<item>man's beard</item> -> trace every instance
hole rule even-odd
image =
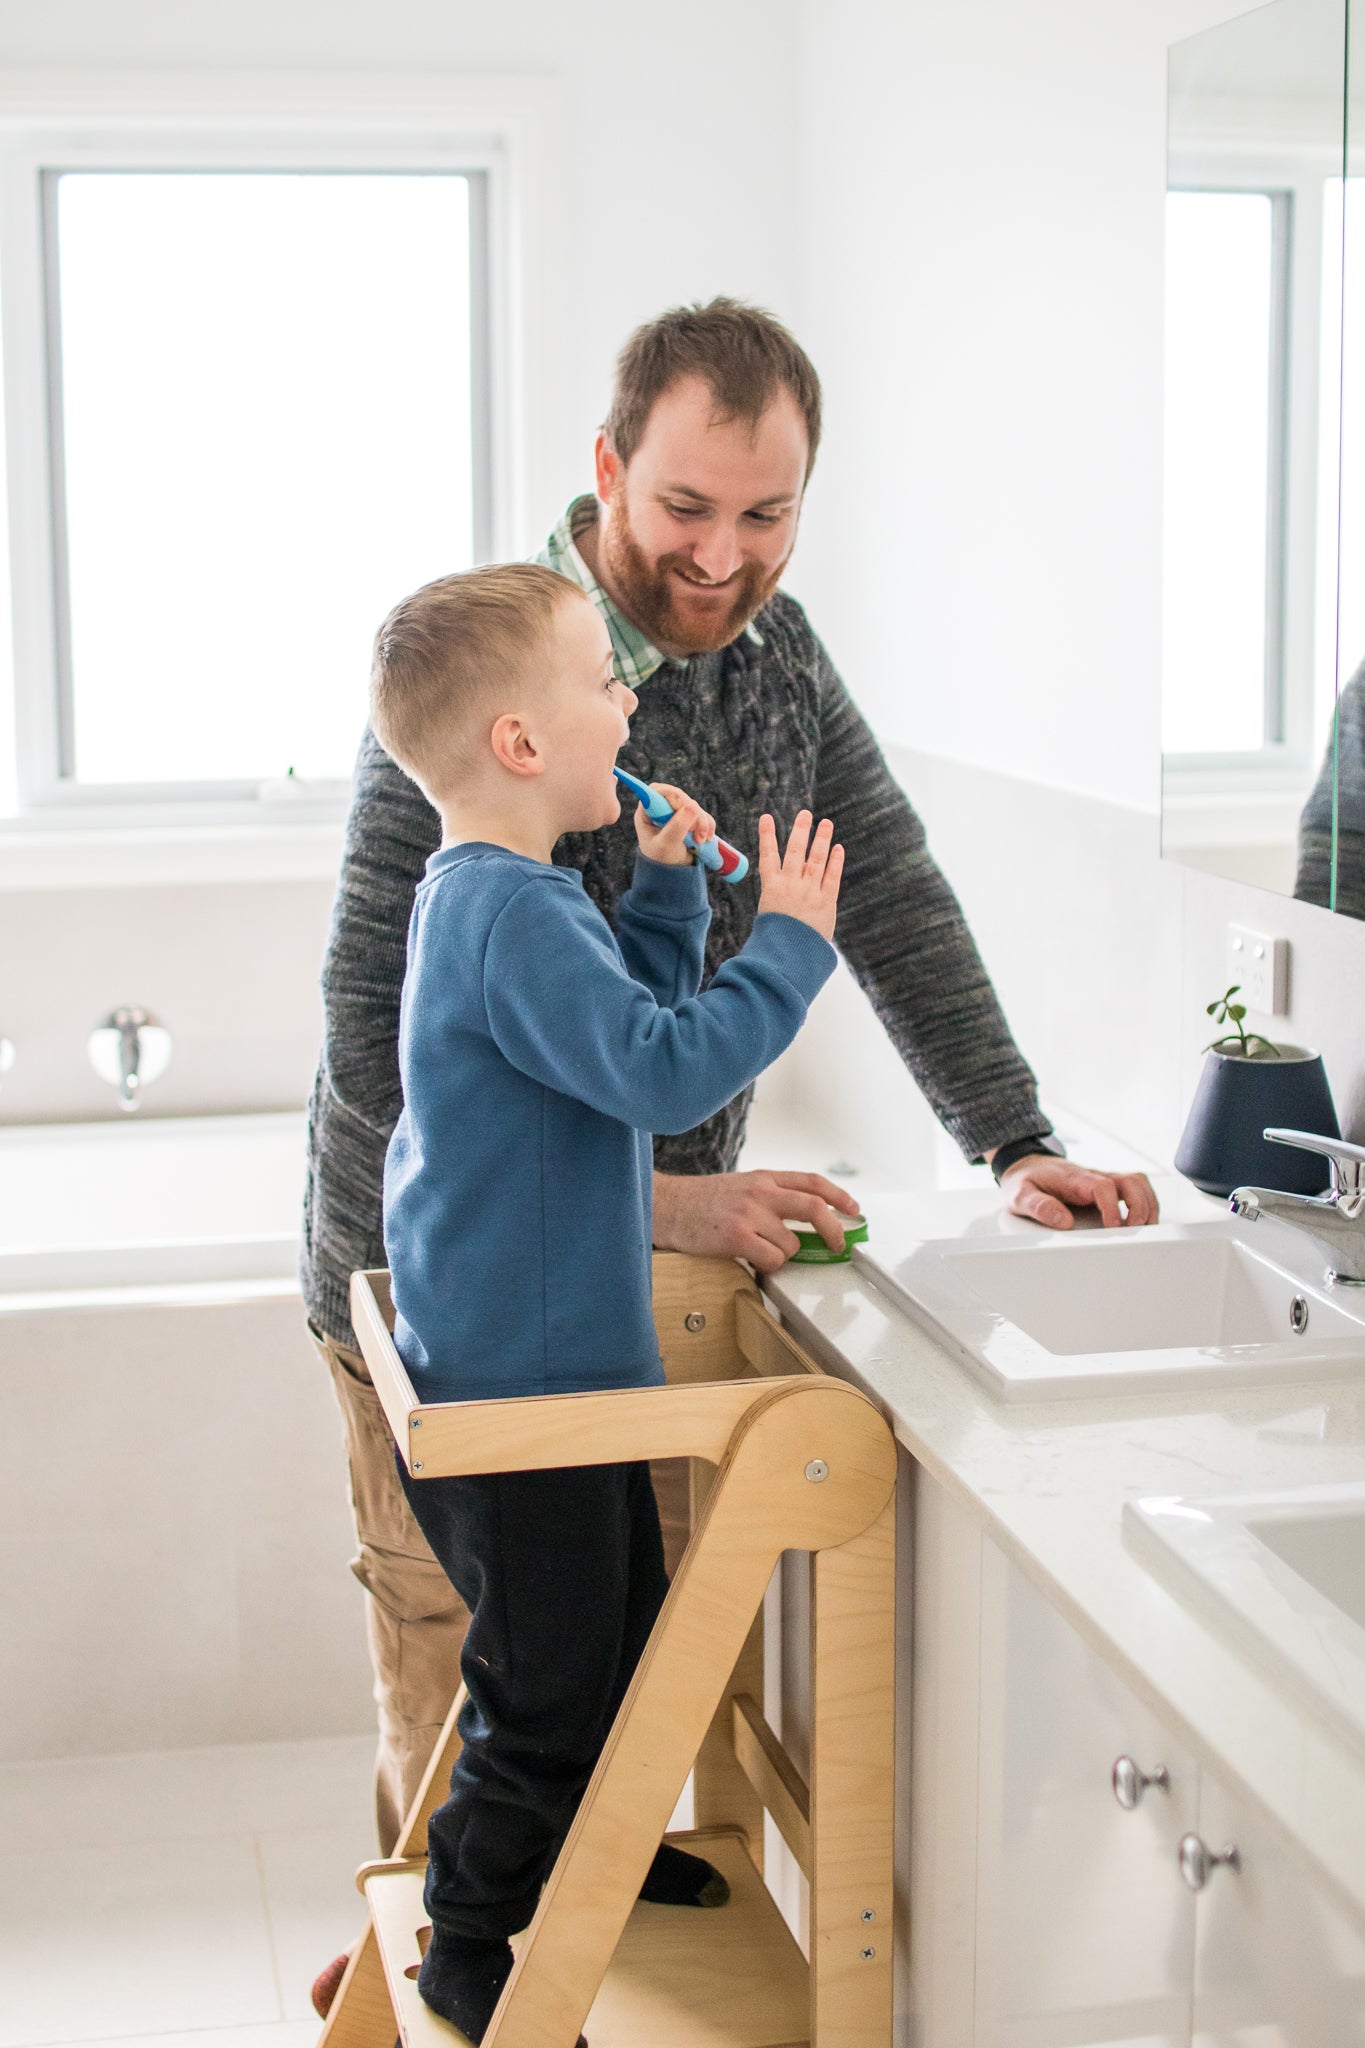
[[[787,558],[770,572],[756,562],[744,565],[735,579],[732,600],[726,608],[703,618],[681,612],[675,603],[674,569],[695,579],[695,567],[686,553],[668,553],[651,562],[630,530],[622,491],[616,492],[606,506],[599,530],[601,558],[623,608],[629,617],[660,649],[688,655],[718,650],[736,639],[776,590]]]

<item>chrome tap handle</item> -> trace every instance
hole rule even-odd
[[[1295,1130],[1279,1128],[1265,1128],[1262,1133],[1265,1140],[1318,1154],[1330,1161],[1332,1182],[1331,1193],[1335,1198],[1365,1193],[1365,1147],[1354,1145],[1343,1140]]]

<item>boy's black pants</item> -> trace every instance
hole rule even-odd
[[[472,1612],[460,1665],[469,1696],[458,1721],[463,1747],[452,1772],[450,1798],[430,1817],[425,1902],[435,1930],[492,1941],[527,1926],[667,1592],[659,1519],[647,1464],[630,1463],[424,1480],[412,1478],[398,1460],[399,1477],[428,1544]]]

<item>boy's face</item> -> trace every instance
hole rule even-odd
[[[629,719],[639,702],[634,692],[615,676],[612,644],[605,623],[595,606],[585,598],[567,595],[556,613],[546,654],[546,706],[539,723],[546,753],[548,779],[553,792],[557,823],[561,832],[596,830],[620,817],[618,788],[611,770],[629,734]]]

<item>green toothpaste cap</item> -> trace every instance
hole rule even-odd
[[[842,1251],[832,1251],[819,1232],[806,1222],[785,1218],[787,1226],[798,1238],[800,1247],[792,1256],[791,1263],[841,1263],[850,1260],[853,1245],[866,1242],[868,1235],[866,1218],[860,1214],[853,1217],[840,1216],[844,1227],[844,1247]]]

